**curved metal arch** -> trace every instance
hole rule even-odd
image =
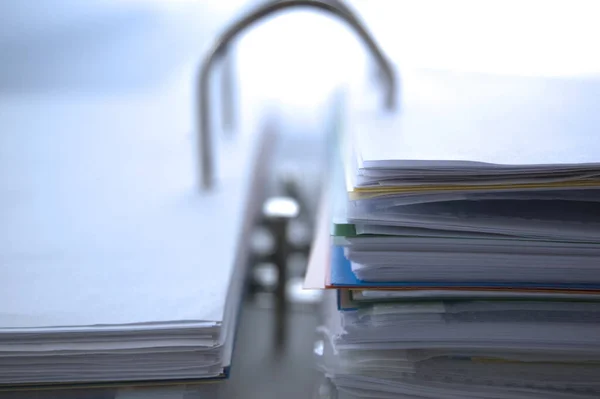
[[[313,8],[330,13],[349,25],[358,35],[366,45],[376,60],[383,73],[386,81],[384,89],[386,89],[385,104],[388,109],[395,109],[396,79],[393,68],[367,29],[353,12],[342,2],[335,0],[277,0],[260,6],[242,17],[227,28],[217,39],[201,63],[198,82],[198,129],[199,163],[200,171],[199,175],[201,190],[210,190],[214,183],[214,162],[211,144],[209,82],[211,72],[218,58],[226,54],[227,45],[241,33],[264,18],[278,12],[292,8],[298,8],[302,7]]]

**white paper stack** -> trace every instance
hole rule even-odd
[[[600,176],[600,116],[595,110],[595,100],[600,94],[600,79],[543,79],[427,71],[403,76],[402,109],[397,116],[351,114],[342,135],[342,166],[330,188],[346,183],[339,193],[332,193],[333,237],[323,285],[339,291],[328,303],[322,365],[341,398],[589,398],[600,396]]]
[[[451,191],[474,191],[479,186],[485,186],[480,190],[489,191],[491,185],[503,186],[567,182],[577,185],[589,186],[585,180],[597,180],[599,171],[597,152],[599,144],[595,138],[600,117],[593,106],[594,100],[600,92],[600,82],[594,78],[538,78],[438,71],[420,71],[403,73],[402,107],[398,114],[364,115],[359,112],[351,115],[347,128],[352,133],[355,167],[347,168],[348,176],[353,179],[356,187],[404,187],[407,192],[425,189],[436,192],[444,181],[447,186],[472,186],[472,190],[458,189]]]
[[[351,136],[345,172],[351,202],[347,205],[346,220],[354,225],[358,234],[376,234],[384,237],[349,238],[346,253],[359,279],[373,281],[464,281],[566,283],[600,283],[600,269],[597,265],[600,236],[600,178],[600,142],[597,138],[600,119],[592,104],[600,94],[600,80],[588,79],[581,80],[529,78],[429,72],[405,78],[403,109],[399,117],[352,117],[348,129]]]
[[[598,337],[598,306],[588,304],[589,308],[550,303],[458,303],[453,304],[433,303],[375,306],[354,311],[338,312],[335,296],[329,296],[326,305],[327,326],[320,355],[320,363],[341,398],[596,398],[600,389],[598,376],[600,371]],[[532,318],[523,322],[523,317]]]
[[[227,376],[231,360],[237,317],[245,275],[246,247],[244,239],[261,202],[261,180],[267,160],[259,130],[243,131],[219,150],[216,187],[210,192],[199,191],[195,137],[187,122],[165,117],[163,105],[169,93],[157,98],[148,95],[123,97],[113,101],[72,95],[6,101],[1,105],[0,126],[9,127],[0,137],[0,342],[0,386],[120,382],[148,382],[166,380],[193,380]]]

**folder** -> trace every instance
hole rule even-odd
[[[50,96],[18,106],[0,117],[0,125],[14,127],[3,132],[0,161],[0,309],[0,386],[5,389],[62,385],[137,384],[208,380],[228,377],[244,280],[247,248],[246,238],[261,203],[262,186],[269,157],[269,140],[260,130],[247,128],[234,139],[222,141],[218,185],[211,192],[200,192],[197,183],[195,139],[175,112],[164,115],[147,96],[107,101],[67,94],[56,98]]]
[[[599,165],[597,132],[600,122],[592,100],[600,93],[600,80],[517,77],[435,71],[403,74],[402,112],[394,116],[346,109],[345,130],[339,134],[326,200],[329,204],[329,249],[310,259],[311,280],[334,292],[326,298],[320,366],[336,390],[342,397],[505,398],[581,398],[598,396],[600,349],[596,339],[599,333],[600,256],[598,215]]]

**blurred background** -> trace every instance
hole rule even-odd
[[[152,126],[154,134],[168,136],[174,131],[193,132],[196,114],[195,89],[198,63],[222,28],[260,2],[249,0],[0,0],[0,156],[7,156],[17,131],[23,146],[52,139],[53,131],[71,129],[84,137],[87,129],[116,129],[124,134]],[[232,376],[219,394],[224,398],[252,397],[293,399],[310,397],[318,376],[312,361],[313,334],[318,321],[315,310],[320,294],[301,290],[326,155],[325,140],[330,131],[331,103],[335,89],[347,85],[364,85],[366,106],[378,106],[375,96],[371,105],[369,93],[376,90],[374,70],[364,48],[344,24],[314,11],[301,10],[282,13],[258,25],[234,43],[226,62],[232,69],[234,130],[254,129],[264,117],[277,117],[279,139],[272,164],[277,166],[269,177],[269,198],[292,198],[299,207],[298,216],[286,223],[287,302],[285,343],[274,349],[271,339],[277,325],[274,290],[278,276],[272,255],[277,251],[272,216],[265,212],[250,241],[254,250],[248,296],[243,310]],[[589,75],[600,71],[600,54],[596,49],[600,28],[596,21],[600,5],[594,1],[432,1],[348,0],[367,25],[400,72],[415,68],[429,68],[528,75]],[[170,390],[139,391],[133,390],[63,393],[61,397],[94,398],[196,398],[194,388],[181,388],[176,395]],[[219,83],[223,68],[217,68],[213,86],[216,134],[220,137],[227,137],[218,123],[221,95]],[[1,174],[12,175],[14,171],[0,170]]]

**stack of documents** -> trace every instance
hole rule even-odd
[[[263,199],[259,195],[268,158],[260,131],[242,131],[235,139],[223,144],[226,156],[218,157],[218,181],[212,192],[199,191],[196,158],[191,131],[177,128],[160,113],[144,112],[153,106],[137,98],[115,104],[68,97],[53,97],[51,102],[7,103],[0,125],[14,127],[2,134],[0,149],[0,333],[0,388],[62,384],[117,383],[144,383],[226,377],[230,368],[238,313],[244,284],[247,247],[245,241]],[[60,125],[49,134],[46,127]]]
[[[340,136],[341,161],[336,164],[328,199],[330,211],[321,216],[334,223],[329,245],[317,244],[306,286],[337,289],[326,305],[325,349],[321,352],[323,368],[342,398],[372,397],[383,398],[575,398],[600,396],[600,144],[600,114],[595,111],[595,100],[600,94],[600,80],[551,79],[463,74],[430,71],[404,76],[402,111],[396,116],[351,114]],[[326,240],[328,225],[324,222],[319,240]]]

